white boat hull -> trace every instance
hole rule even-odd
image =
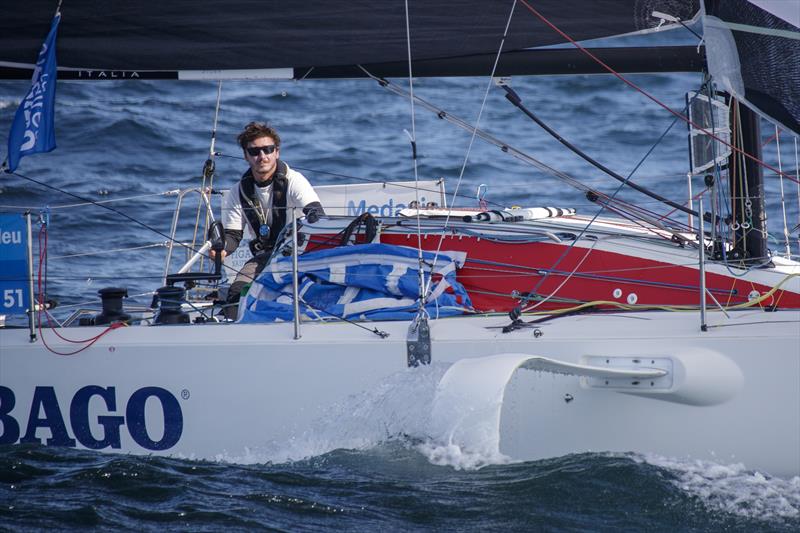
[[[466,358],[485,358],[480,371],[457,378],[454,365],[448,380],[475,405],[451,401],[454,416],[438,416],[433,404],[421,410],[431,412],[430,437],[463,447],[492,446],[512,459],[529,460],[587,451],[627,451],[741,463],[747,467],[782,476],[800,475],[800,311],[739,311],[727,318],[714,313],[709,331],[700,331],[698,314],[659,312],[563,317],[537,327],[502,333],[507,317],[465,317],[431,321],[432,355],[435,364],[453,363]],[[345,323],[302,324],[300,340],[293,340],[293,324],[130,327],[113,330],[88,349],[74,356],[53,355],[39,342],[29,343],[27,330],[0,330],[0,443],[34,442],[115,452],[233,460],[273,460],[258,450],[277,449],[312,434],[330,416],[332,404],[345,405],[349,396],[372,391],[393,374],[417,372],[407,368],[406,342],[407,322],[367,323],[390,334],[387,339]],[[649,379],[592,377],[586,367],[630,368],[635,358],[640,366],[667,369],[665,377]],[[60,331],[70,338],[95,336],[102,328],[71,328]],[[58,340],[51,330],[43,333],[52,349],[65,351],[75,347]],[[485,424],[491,434],[475,441],[474,424]],[[441,383],[434,404],[448,394]],[[499,390],[477,398],[482,386]],[[547,358],[547,363],[524,363],[534,357]],[[534,370],[513,370],[519,365],[539,366]],[[560,372],[570,364],[579,370]]]

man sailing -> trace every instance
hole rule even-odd
[[[266,265],[280,232],[290,219],[287,209],[295,207],[302,208],[305,215],[312,222],[324,213],[319,197],[307,179],[300,173],[292,169],[280,159],[280,137],[274,128],[262,123],[252,122],[247,124],[237,139],[244,152],[244,156],[250,167],[244,174],[238,184],[238,189],[233,189],[226,195],[222,208],[222,219],[225,230],[225,248],[222,252],[222,258],[236,250],[243,236],[245,223],[249,224],[254,237],[249,244],[254,257],[244,264],[229,289],[225,310],[226,318],[236,319],[238,312],[238,304],[243,288],[254,280]]]

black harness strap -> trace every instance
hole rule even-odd
[[[265,250],[274,247],[278,235],[285,225],[286,221],[287,191],[288,187],[287,168],[286,164],[279,160],[275,172],[272,177],[272,192],[269,221],[265,211],[261,209],[256,189],[255,180],[249,168],[242,177],[239,188],[240,202],[245,216],[257,240],[262,240],[261,244]],[[266,239],[260,239],[259,227],[267,224],[270,228],[269,234]]]

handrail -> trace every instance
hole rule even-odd
[[[163,284],[166,284],[174,246],[176,241],[176,235],[182,202],[185,195],[192,192],[200,194],[202,200],[206,207],[207,212],[211,222],[215,221],[213,212],[207,192],[199,188],[190,188],[177,191],[177,200],[168,241],[167,246],[167,252],[163,280]],[[200,257],[192,257],[187,262],[188,266],[184,265],[179,272],[185,272]]]

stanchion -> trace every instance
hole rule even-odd
[[[37,340],[35,324],[35,317],[36,303],[34,299],[34,285],[33,262],[32,237],[32,225],[30,212],[26,212],[27,246],[28,290],[29,297],[28,316],[30,339],[31,344]]]
[[[292,230],[292,269],[293,291],[294,328],[294,340],[301,338],[300,331],[299,298],[298,277],[298,248],[297,225],[297,220],[295,208],[292,208],[291,212]]]
[[[699,261],[700,283],[700,307],[701,331],[707,331],[706,318],[706,287],[705,264],[705,246],[704,223],[704,209],[702,196],[698,199],[699,211],[698,223],[699,229]]]

